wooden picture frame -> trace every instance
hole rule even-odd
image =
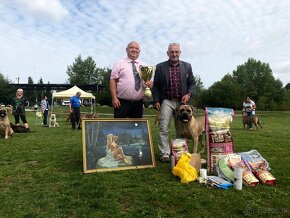
[[[83,163],[83,172],[86,173],[122,170],[137,169],[154,167],[156,166],[149,124],[149,119],[107,119],[97,118],[95,119],[83,119],[82,124]]]

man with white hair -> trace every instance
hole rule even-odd
[[[28,123],[26,119],[25,111],[25,107],[28,106],[28,102],[27,98],[22,94],[24,94],[23,89],[19,88],[18,90],[17,88],[16,96],[12,101],[11,111],[14,116],[15,120],[15,124],[18,125],[19,125],[19,119],[20,117],[23,123],[24,127],[28,129],[29,128]]]
[[[167,54],[169,58],[167,61],[157,64],[155,74],[153,88],[153,100],[156,108],[160,113],[160,129],[159,134],[158,145],[160,152],[160,158],[161,162],[171,162],[169,157],[171,152],[170,147],[169,137],[169,133],[171,118],[174,117],[175,127],[177,127],[177,118],[176,109],[181,103],[188,104],[194,93],[195,81],[192,70],[191,64],[183,61],[179,60],[181,52],[180,45],[179,43],[170,43],[168,47]]]
[[[119,60],[113,65],[112,71],[110,77],[110,91],[112,99],[112,104],[114,108],[114,118],[141,118],[143,115],[143,102],[144,92],[146,87],[152,87],[153,81],[145,81],[141,78],[140,74],[140,70],[141,66],[145,66],[145,63],[139,59],[139,55],[141,51],[140,46],[137,42],[133,41],[128,44],[126,49],[127,57]]]

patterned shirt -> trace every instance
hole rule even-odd
[[[170,64],[169,67],[169,84],[167,92],[167,99],[171,100],[176,99],[181,100],[181,84],[180,79],[181,81],[180,72],[180,68],[179,64],[175,66],[174,66]]]
[[[28,104],[28,99],[27,101],[26,97],[23,96],[20,98],[15,97],[12,101],[13,111],[13,115],[24,115],[25,113],[25,106],[29,105]]]

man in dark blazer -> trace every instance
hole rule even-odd
[[[158,146],[160,151],[160,160],[163,162],[170,162],[169,130],[171,118],[176,115],[175,112],[177,107],[182,103],[188,104],[193,95],[195,84],[195,80],[193,75],[191,66],[189,63],[179,60],[180,52],[181,54],[180,45],[177,43],[169,43],[167,54],[170,60],[157,64],[154,78],[153,89],[153,99],[155,108],[160,112],[160,124],[159,122],[160,129],[158,142]]]

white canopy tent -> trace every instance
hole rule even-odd
[[[91,105],[91,111],[93,111],[93,106],[92,99],[95,99],[95,96],[92,94],[84,91],[75,85],[76,86],[74,86],[67,90],[59,92],[54,92],[52,95],[52,109],[53,111],[53,106],[54,98],[58,98],[69,99],[73,96],[78,92],[81,92],[81,94],[80,98],[83,99],[90,99]]]

